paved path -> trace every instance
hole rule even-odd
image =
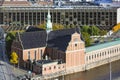
[[[15,80],[13,78],[12,69],[8,63],[8,60],[5,54],[2,53],[4,53],[3,50],[3,45],[1,40],[0,43],[0,80]]]

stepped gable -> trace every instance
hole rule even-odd
[[[80,33],[78,28],[74,28],[70,29],[58,30],[50,32],[47,44],[48,44],[47,47],[48,47],[60,50],[65,52],[70,41],[71,41],[71,37],[73,33],[78,32],[76,33]]]
[[[36,31],[32,32],[26,32],[21,35],[20,36],[21,42],[23,46],[24,49],[37,48],[41,47],[45,47],[46,45],[46,31]]]

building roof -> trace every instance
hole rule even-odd
[[[48,60],[38,60],[36,63],[36,64],[41,65],[51,63],[56,63],[57,62],[58,64],[58,61]]]
[[[106,42],[101,44],[98,44],[93,46],[87,47],[85,51],[86,51],[86,53],[97,50],[103,49],[109,47],[111,47],[115,45],[119,45],[120,43],[120,39],[115,40],[110,42]]]
[[[41,47],[45,47],[46,45],[46,31],[36,31],[34,32],[26,32],[21,35],[20,36],[21,41],[24,49],[28,49]]]
[[[41,31],[45,31],[45,29],[40,28],[32,26],[28,26],[26,30],[26,32],[30,32]]]
[[[78,28],[76,29],[77,28],[74,28],[70,29],[65,29],[61,30],[51,31],[48,36],[48,38],[47,47],[52,48],[58,49],[59,50],[66,51],[66,49],[71,39],[72,34],[76,32],[79,33],[80,33]],[[24,32],[24,33],[20,35],[21,42],[23,46],[23,49],[28,49],[32,48],[45,47],[46,45],[46,39],[47,35],[46,31],[42,31],[44,30],[40,31],[34,31],[30,32],[32,31],[26,32]]]
[[[2,4],[2,6],[18,6],[16,7],[21,6],[30,6],[30,3],[27,1],[4,1]]]
[[[78,32],[76,33],[80,33],[79,30],[79,29],[74,28],[72,29],[67,29],[54,31],[50,32],[47,44],[48,44],[47,47],[51,47],[55,49],[64,51],[65,52],[67,48],[70,41],[71,41],[71,37],[73,33]]]

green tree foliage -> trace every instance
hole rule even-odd
[[[15,38],[16,32],[9,32],[8,34],[7,32],[6,41],[6,48],[8,55],[10,51],[11,53],[11,47],[12,43]]]
[[[90,29],[92,34],[90,35],[99,35],[100,29],[98,27],[94,26],[93,25]]]
[[[91,44],[90,35],[86,32],[82,32],[83,37],[85,41],[85,46],[90,46]]]
[[[86,26],[82,26],[81,28],[81,32],[91,33],[88,31],[90,31],[90,27],[85,25]]]
[[[58,24],[57,23],[53,24],[53,30],[65,29],[63,28],[65,27],[61,24]]]
[[[92,27],[88,26],[82,26],[81,29],[82,32],[85,32],[91,35],[91,36],[98,35],[99,35],[100,29],[99,28],[95,26],[90,26]]]
[[[15,64],[19,63],[18,62],[18,56],[16,52],[12,52],[10,56],[11,58],[10,59],[10,63]]]
[[[64,29],[64,26],[61,24],[55,23],[52,25],[54,31],[55,30]],[[43,23],[37,26],[39,28],[46,29],[46,22]]]
[[[46,22],[44,22],[40,24],[37,26],[39,28],[46,29]]]
[[[120,30],[120,23],[119,23],[115,25],[112,29],[113,32],[118,32],[116,31]]]
[[[99,34],[102,36],[107,34],[107,31],[105,30],[100,30]]]
[[[85,45],[88,46],[90,46],[93,41],[93,39],[90,39],[90,36],[101,35],[105,34],[106,32],[107,31],[100,30],[98,27],[94,26],[85,26],[87,25],[83,26],[82,25],[81,30],[82,34],[85,41]],[[100,35],[100,33],[101,33],[101,34]]]

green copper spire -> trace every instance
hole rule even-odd
[[[50,10],[48,9],[47,21],[46,26],[47,33],[50,33],[48,32],[52,31],[52,24],[51,19]]]

